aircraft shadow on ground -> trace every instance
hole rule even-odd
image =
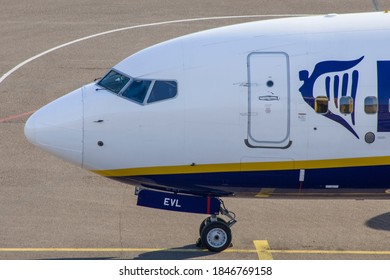
[[[139,254],[133,258],[135,260],[181,260],[198,258],[210,256],[218,253],[214,252],[211,252],[203,249],[203,250],[199,248],[192,244],[193,245],[188,245],[181,247],[173,248],[169,248],[161,250],[151,251]],[[128,259],[132,259],[127,256],[125,255],[120,257],[116,256],[96,257],[85,257],[49,258],[43,260],[105,260]]]
[[[366,222],[366,226],[373,229],[386,231],[390,231],[390,212],[388,212],[383,214],[382,214],[372,218]]]
[[[205,251],[207,250],[202,250],[198,248],[194,245],[188,245],[178,248],[172,248],[165,250],[156,251],[143,253],[134,258],[136,260],[179,260],[190,259],[208,256],[216,254],[215,252]]]
[[[84,258],[53,258],[41,259],[44,260],[79,260],[77,261],[86,260],[114,260],[118,258],[112,257],[86,257]]]

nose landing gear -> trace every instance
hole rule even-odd
[[[232,238],[231,227],[237,222],[235,218],[235,214],[227,210],[222,200],[220,200],[221,204],[220,213],[225,216],[229,218],[229,221],[225,221],[225,220],[215,215],[212,215],[204,220],[201,224],[199,229],[200,237],[196,243],[196,247],[205,248],[214,252],[221,252],[227,248],[232,246]]]
[[[227,210],[222,200],[217,197],[193,195],[182,194],[138,188],[136,188],[136,194],[138,195],[137,204],[139,206],[179,212],[195,213],[200,214],[206,214],[211,215],[202,222],[199,229],[199,233],[200,237],[197,242],[196,245],[201,248],[206,248],[211,251],[216,252],[220,252],[231,246],[232,235],[231,231],[231,227],[237,222],[235,218],[236,215],[232,212]],[[229,219],[228,221],[216,216],[221,214],[225,216]]]

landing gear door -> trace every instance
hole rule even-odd
[[[289,59],[287,54],[282,52],[258,52],[252,53],[248,57],[248,135],[245,142],[249,147],[256,148],[287,148],[291,145],[290,138],[290,109],[289,64]]]

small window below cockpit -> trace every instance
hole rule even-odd
[[[113,92],[117,94],[121,91],[130,80],[130,78],[113,70],[111,70],[106,76],[97,83],[100,86]]]
[[[167,99],[174,98],[177,94],[177,83],[174,81],[155,81],[147,102],[147,103],[151,103]]]

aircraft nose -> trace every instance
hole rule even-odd
[[[34,113],[27,121],[24,128],[24,132],[26,137],[30,143],[63,159],[78,165],[82,166],[83,136],[83,96],[81,88],[51,102]]]

